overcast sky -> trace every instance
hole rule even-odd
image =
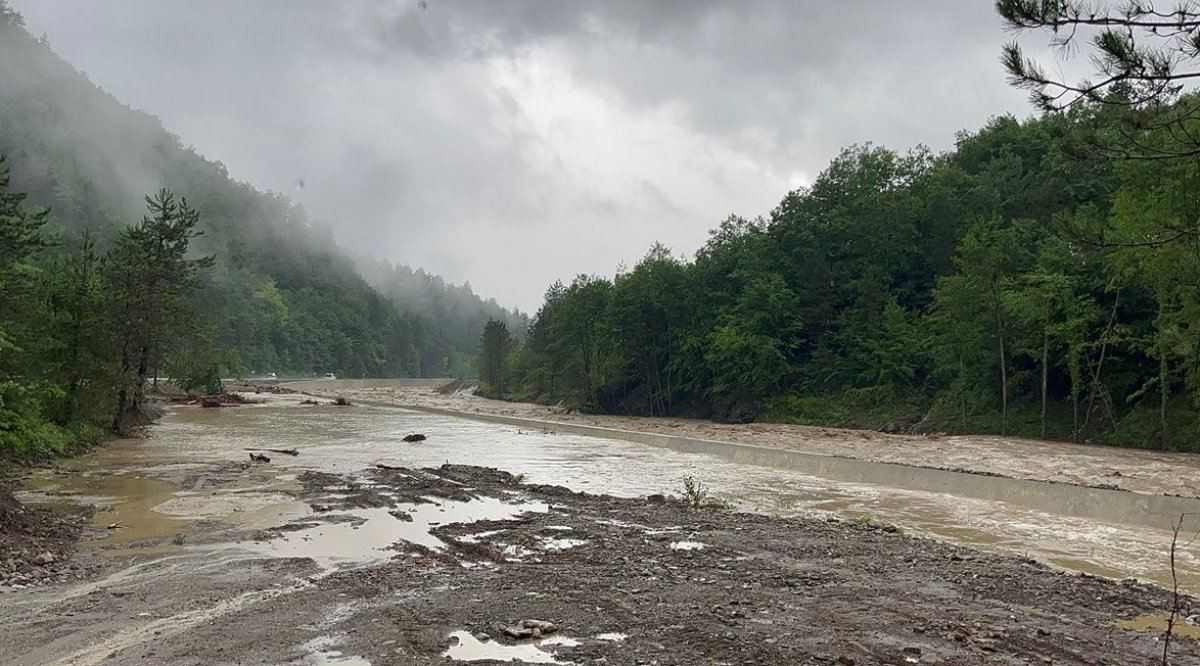
[[[523,310],[535,310],[548,283],[582,273],[610,274],[620,261],[631,266],[657,240],[688,256],[706,239],[707,230],[731,213],[751,216],[767,213],[788,190],[811,182],[843,145],[866,141],[902,150],[918,143],[949,149],[957,130],[978,127],[996,113],[1030,114],[1025,94],[1007,86],[997,55],[1007,35],[988,0],[943,0],[920,2],[663,0],[639,2],[387,0],[318,1],[172,0],[12,0],[34,34],[46,33],[56,50],[119,99],[154,115],[207,157],[224,162],[234,177],[293,196],[336,229],[349,250],[424,268]]]

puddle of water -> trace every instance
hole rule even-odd
[[[478,543],[484,539],[501,534],[508,530],[490,530],[477,533],[465,535],[456,538],[457,540],[466,543]]]
[[[492,640],[481,642],[468,632],[459,630],[451,633],[450,638],[454,643],[442,655],[456,661],[481,661],[486,660],[523,662],[530,663],[569,664],[573,662],[558,661],[552,651],[543,650],[542,647],[571,647],[580,644],[577,640],[558,636],[539,640],[535,642],[507,645]]]
[[[361,656],[346,655],[337,647],[342,642],[336,637],[319,637],[304,644],[303,648],[308,653],[305,658],[305,663],[314,666],[370,666],[370,662]]]
[[[565,538],[539,537],[539,539],[542,549],[548,551],[560,551],[569,549],[584,545],[589,542],[583,539]]]
[[[168,516],[186,518],[207,518],[225,516],[233,513],[258,511],[268,507],[293,503],[292,497],[279,493],[247,492],[230,492],[228,493],[211,493],[203,495],[189,494],[185,495],[181,493],[153,507],[154,511]]]
[[[1169,616],[1165,613],[1157,613],[1139,616],[1132,619],[1120,621],[1116,624],[1119,628],[1138,632],[1162,634],[1166,631]],[[1172,631],[1174,637],[1184,637],[1195,640],[1200,640],[1200,627],[1185,621],[1184,617],[1178,616],[1175,621]]]
[[[83,474],[57,478],[35,477],[27,486],[28,490],[19,494],[19,500],[34,502],[54,502],[69,501],[97,506],[92,521],[92,526],[106,531],[108,544],[122,544],[143,539],[167,537],[187,529],[190,521],[180,516],[170,516],[156,510],[156,507],[172,498],[177,489],[171,483],[139,476],[104,476]]]
[[[689,551],[694,550],[701,550],[707,547],[707,545],[701,542],[689,541],[678,541],[670,543],[670,548],[673,550]]]
[[[372,508],[327,514],[321,518],[344,518],[345,522],[321,523],[317,526],[292,532],[284,532],[277,538],[267,541],[241,544],[242,548],[273,557],[304,557],[313,559],[321,568],[330,568],[342,564],[363,564],[390,558],[394,554],[389,548],[401,540],[437,551],[443,551],[448,545],[430,532],[434,527],[454,523],[471,523],[488,520],[500,521],[513,519],[525,513],[544,513],[550,509],[544,502],[508,503],[495,498],[485,497],[465,502],[439,500],[429,504],[404,504],[394,508]],[[411,521],[397,519],[392,512],[402,512],[411,517]]]

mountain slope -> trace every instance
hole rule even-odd
[[[223,164],[205,158],[167,131],[154,116],[131,109],[98,87],[23,28],[17,15],[0,13],[0,154],[7,156],[14,190],[28,193],[31,204],[50,208],[50,225],[68,242],[85,230],[94,233],[102,249],[117,229],[141,218],[144,195],[164,187],[184,196],[200,211],[203,234],[193,247],[217,260],[205,286],[208,323],[215,327],[227,372],[335,372],[348,376],[431,376],[468,372],[483,322],[491,317],[505,319],[516,329],[523,328],[523,317],[477,297],[469,288],[449,286],[433,276],[385,294],[368,284],[350,259],[337,246],[329,229],[308,219],[304,211],[281,195],[263,192],[231,178]],[[425,275],[404,267],[395,267],[397,275]]]

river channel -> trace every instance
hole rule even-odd
[[[697,478],[716,496],[740,510],[787,516],[825,512],[848,518],[895,524],[908,532],[1037,559],[1063,568],[1116,578],[1134,577],[1169,585],[1170,524],[1182,513],[1200,513],[1200,500],[1156,496],[807,455],[784,456],[750,447],[701,442],[647,444],[376,406],[303,406],[299,396],[271,396],[262,404],[220,409],[173,407],[146,439],[118,441],[32,478],[23,499],[50,501],[69,499],[97,504],[96,527],[120,524],[107,545],[177,532],[208,518],[236,518],[240,525],[266,528],[305,514],[306,507],[281,492],[305,469],[348,474],[381,463],[413,467],[457,463],[496,467],[524,476],[529,482],[564,485],[576,490],[624,496],[679,492],[686,476]],[[237,489],[237,493],[206,493],[202,486],[185,489],[162,479],[187,468],[246,459],[245,448],[297,448],[299,456],[272,455],[275,483]],[[1176,558],[1182,588],[1200,593],[1200,559],[1190,542]],[[412,445],[401,438],[416,431],[427,435],[426,441]]]

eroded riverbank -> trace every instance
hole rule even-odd
[[[401,380],[324,380],[288,384],[300,390],[395,405],[538,420],[781,448],[808,453],[1040,481],[1125,490],[1147,494],[1200,497],[1200,454],[1184,454],[988,436],[911,436],[868,431],[769,423],[725,424],[689,419],[580,414],[542,405],[491,400],[467,393],[439,394],[436,383]]]
[[[1162,648],[1154,633],[1123,628],[1123,623],[1152,622],[1170,602],[1161,588],[1063,573],[1032,562],[911,537],[891,528],[831,519],[786,519],[689,508],[676,501],[580,494],[559,486],[523,484],[506,472],[447,464],[438,468],[373,470],[361,475],[301,473],[298,495],[312,511],[219,551],[197,547],[138,559],[138,565],[76,590],[44,590],[41,602],[0,611],[12,663],[201,664],[249,663],[444,664],[451,657],[534,663],[679,664],[1027,664],[1153,663]],[[1175,664],[1200,659],[1200,642],[1181,637],[1174,646]],[[305,555],[306,543],[315,554],[332,545],[358,544],[341,558]],[[512,638],[527,626],[546,628],[541,637]]]
[[[1109,663],[1147,663],[1164,597],[1162,590],[1083,577],[999,553],[1016,553],[1079,570],[1165,582],[1168,533],[1153,527],[1081,520],[992,501],[850,483],[620,441],[536,432],[390,408],[305,406],[297,396],[269,396],[266,404],[218,409],[176,407],[146,440],[121,441],[33,476],[22,496],[30,501],[83,502],[98,506],[78,556],[97,562],[94,577],[82,582],[2,592],[0,640],[15,647],[13,663],[444,663],[442,653],[595,663],[829,663],[842,656],[864,663],[1037,663],[1046,648],[1053,663],[1094,663],[1097,655],[1120,655]],[[761,514],[696,512],[671,503],[648,503],[646,495],[678,492],[683,475],[697,475],[720,499]],[[506,642],[496,628],[529,619],[555,621],[563,643]],[[1181,582],[1194,590],[1200,569],[1190,547],[1179,553]],[[251,464],[245,448],[296,448],[298,456],[271,454],[271,463]],[[987,553],[918,538],[922,533],[990,549]],[[528,486],[494,470],[463,467],[467,462],[524,474]],[[404,442],[415,431],[428,436],[422,443]],[[903,534],[878,527],[901,524]],[[1179,654],[1194,656],[1191,642]]]

